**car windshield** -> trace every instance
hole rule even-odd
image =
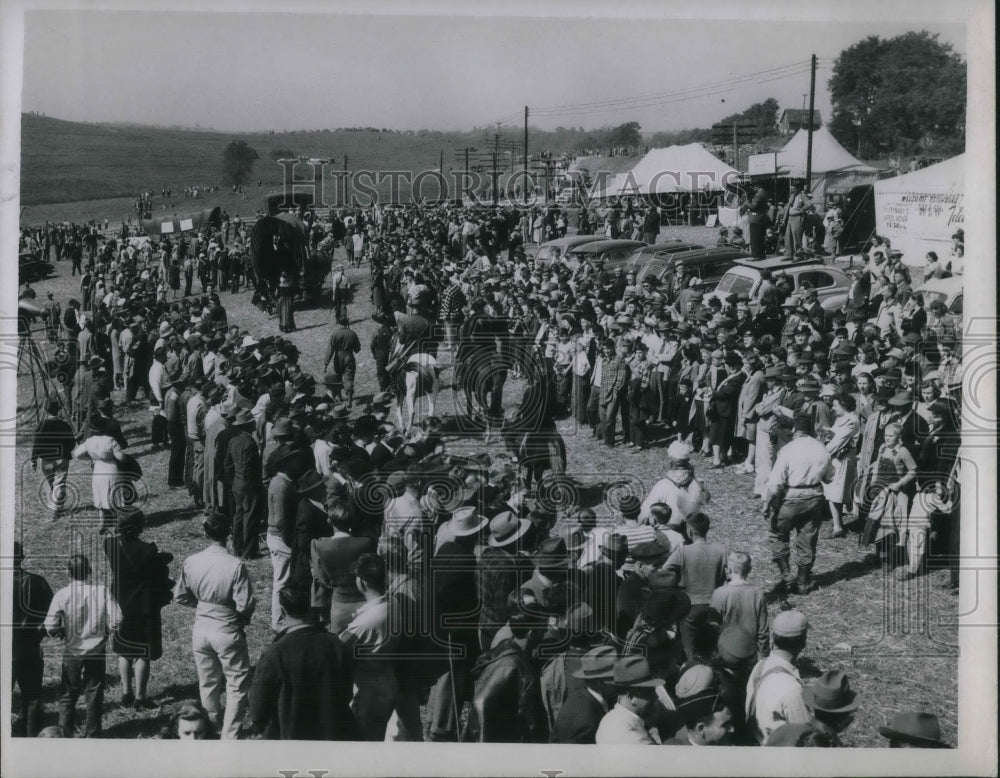
[[[938,291],[922,290],[921,293],[924,298],[924,308],[928,310],[931,304],[939,301],[947,306],[948,301],[945,293]]]
[[[724,292],[728,294],[745,294],[749,295],[755,284],[754,280],[738,274],[732,273],[727,273],[719,282],[716,288],[718,292]]]

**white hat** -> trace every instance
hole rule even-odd
[[[675,462],[687,462],[693,452],[693,448],[689,445],[680,440],[676,440],[670,444],[667,450],[667,455],[669,459]]]
[[[251,336],[247,334],[243,339],[241,344],[241,348],[246,348],[252,346],[257,345],[258,341]]]

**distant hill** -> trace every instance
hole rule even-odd
[[[331,168],[342,169],[345,153],[352,171],[364,169],[376,171],[401,170],[423,171],[437,169],[441,151],[444,155],[444,170],[461,169],[465,162],[458,163],[458,150],[467,146],[483,147],[493,137],[483,133],[383,132],[377,129],[270,133],[231,133],[136,126],[87,124],[25,114],[22,118],[21,203],[25,206],[134,196],[147,189],[157,192],[167,185],[176,193],[186,187],[223,185],[221,163],[225,147],[233,140],[243,139],[260,154],[252,176],[254,186],[258,177],[267,189],[281,186],[283,170],[272,158],[272,152],[292,152],[298,156],[336,159]],[[302,174],[312,176],[308,167],[302,167]]]

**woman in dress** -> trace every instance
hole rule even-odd
[[[107,433],[107,420],[99,414],[93,414],[90,423],[90,435],[74,449],[72,455],[75,460],[86,456],[90,458],[93,464],[92,491],[94,506],[97,510],[100,521],[101,533],[111,526],[119,488],[119,464],[125,460],[125,455],[117,441]]]
[[[864,545],[875,543],[877,556],[880,562],[892,566],[894,548],[903,539],[906,519],[908,515],[910,502],[915,490],[917,469],[913,455],[901,444],[901,427],[896,423],[890,423],[885,428],[884,441],[877,455],[868,488],[868,492],[872,498],[862,539]]]
[[[116,533],[105,538],[104,548],[112,574],[111,590],[122,611],[123,618],[113,637],[113,649],[117,654],[122,691],[121,702],[124,707],[148,708],[152,706],[147,697],[147,689],[150,673],[150,663],[162,657],[162,627],[160,609],[171,601],[174,581],[170,580],[168,566],[174,557],[168,553],[160,553],[154,543],[138,539],[144,525],[144,515],[139,509],[129,509],[119,513]]]
[[[279,330],[282,332],[294,332],[296,329],[293,310],[295,294],[295,290],[288,273],[283,272],[280,277],[277,293],[278,299],[277,308],[278,306]]]
[[[824,485],[824,494],[829,503],[832,522],[831,537],[838,538],[844,537],[846,533],[842,523],[842,509],[844,504],[850,502],[856,475],[856,463],[857,441],[860,428],[860,424],[856,411],[857,406],[854,397],[848,394],[841,394],[833,398],[833,411],[836,418],[829,430],[830,437],[825,444],[834,466],[834,476],[831,482]]]

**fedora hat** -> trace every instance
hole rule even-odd
[[[324,477],[314,470],[310,470],[301,477],[298,482],[297,494],[301,496],[307,496],[315,494],[318,492],[325,492],[326,487]]]
[[[811,709],[832,713],[846,713],[856,710],[860,705],[857,693],[851,689],[849,679],[845,672],[837,670],[831,670],[825,672],[813,685],[804,689],[802,693],[803,700]]]
[[[581,659],[580,668],[572,673],[573,677],[583,680],[602,679],[613,679],[617,657],[617,652],[613,646],[598,646],[588,651]]]
[[[464,507],[455,510],[450,521],[453,534],[458,537],[464,537],[476,534],[482,530],[490,521],[484,517],[479,515],[475,507]]]
[[[249,410],[243,409],[238,412],[232,422],[232,426],[246,426],[255,424],[255,420],[252,414]]]
[[[879,727],[879,733],[887,739],[911,743],[921,747],[934,748],[953,748],[941,740],[940,727],[937,717],[932,714],[921,712],[907,712],[895,716],[888,727]]]
[[[272,437],[276,438],[281,437],[292,437],[295,433],[295,428],[291,420],[287,418],[280,418],[273,426],[271,432]]]
[[[628,545],[627,538],[621,534],[613,533],[601,540],[599,545],[601,549],[610,552],[612,556],[619,557],[625,557],[628,553]]]
[[[350,410],[346,404],[338,404],[332,409],[330,416],[334,421],[345,421],[349,419],[350,415]]]
[[[564,539],[557,536],[544,539],[533,555],[534,561],[536,567],[558,567],[568,563],[568,553],[566,543]]]
[[[913,399],[912,394],[909,390],[902,389],[895,392],[888,402],[890,406],[901,407],[907,406],[911,404]]]
[[[648,660],[641,656],[627,656],[616,661],[613,671],[613,683],[620,688],[655,688],[664,684],[663,679],[653,677]]]
[[[519,519],[512,511],[506,511],[494,517],[489,523],[490,537],[488,541],[488,545],[495,548],[501,548],[513,544],[527,532],[532,525],[528,519]]]

